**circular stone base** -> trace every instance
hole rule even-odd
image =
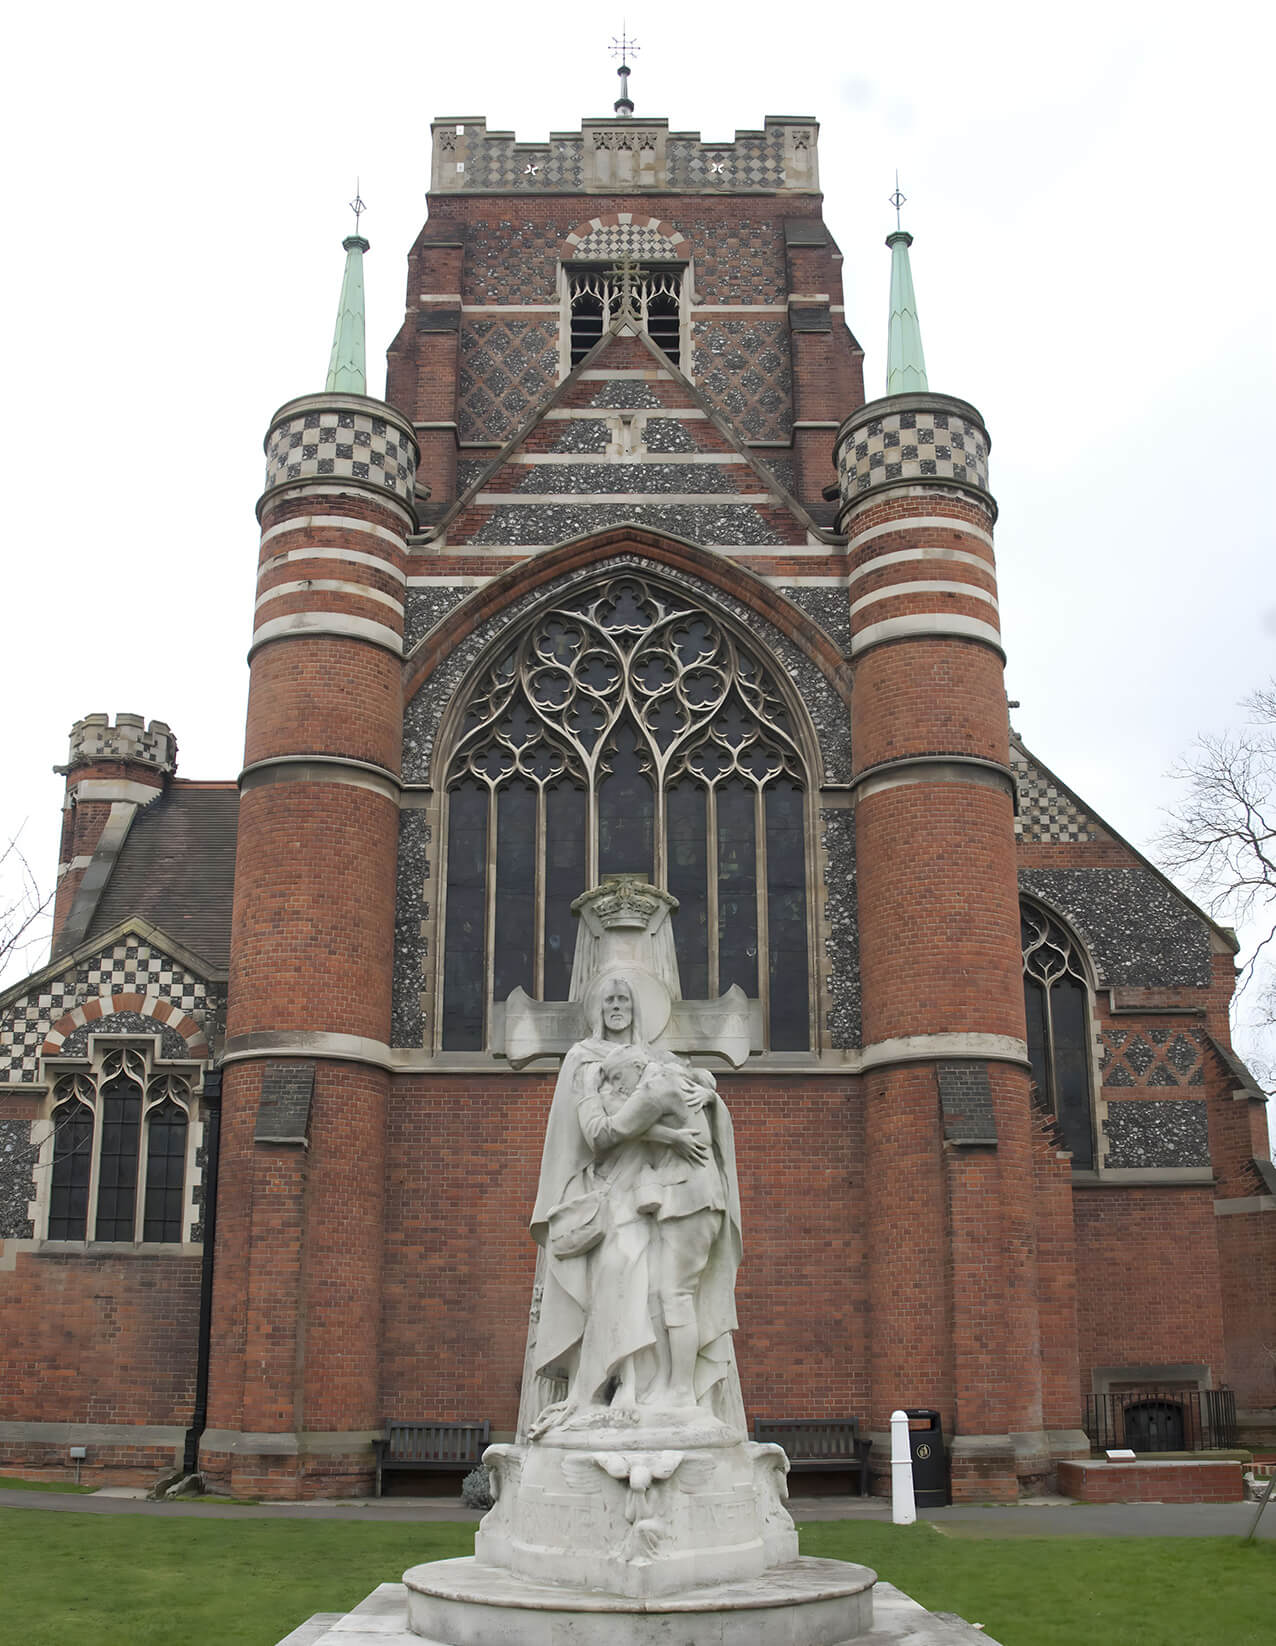
[[[698,1587],[645,1600],[539,1583],[468,1557],[420,1564],[404,1573],[411,1630],[428,1646],[587,1646],[653,1646],[684,1638],[705,1646],[842,1646],[872,1630],[872,1591],[877,1575],[865,1566],[833,1560],[801,1558],[752,1580]]]

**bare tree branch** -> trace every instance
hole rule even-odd
[[[0,976],[14,962],[34,947],[43,943],[46,937],[43,918],[53,899],[53,890],[44,893],[19,843],[20,830],[0,850]]]
[[[1276,683],[1274,679],[1242,701],[1248,716],[1241,730],[1202,736],[1170,775],[1185,785],[1186,795],[1169,813],[1167,825],[1155,844],[1162,866],[1188,884],[1213,915],[1252,932],[1252,945],[1241,972],[1238,994],[1250,988],[1264,1023],[1276,1023],[1276,775]]]

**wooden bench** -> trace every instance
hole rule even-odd
[[[470,1471],[481,1462],[483,1453],[490,1442],[490,1420],[479,1422],[387,1422],[384,1436],[373,1441],[376,1458],[376,1496],[382,1496],[383,1474],[387,1471]]]
[[[820,1420],[805,1419],[781,1421],[755,1420],[753,1434],[754,1442],[778,1444],[785,1450],[792,1471],[845,1471],[858,1475],[860,1497],[868,1496],[871,1439],[858,1433],[858,1419]]]

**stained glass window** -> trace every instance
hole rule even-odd
[[[1024,986],[1029,1055],[1034,1083],[1043,1100],[1054,1110],[1075,1168],[1092,1169],[1095,1157],[1091,1083],[1091,1052],[1089,1030],[1089,988],[1082,959],[1075,941],[1058,922],[1036,906],[1025,902],[1021,906],[1021,933],[1024,957]]]
[[[782,692],[743,634],[692,600],[647,576],[625,572],[539,612],[486,670],[464,711],[448,767],[441,1047],[476,1051],[488,1043],[492,1006],[518,985],[538,999],[567,999],[575,934],[572,900],[608,873],[641,873],[679,898],[673,921],[683,995],[712,999],[735,983],[761,1003],[773,1049],[802,1050],[811,1046],[805,766]]]
[[[47,1233],[50,1240],[144,1241],[181,1242],[187,1213],[185,1198],[190,1086],[180,1075],[161,1073],[152,1078],[149,1051],[127,1044],[100,1049],[88,1070],[59,1078],[53,1093],[53,1133]]]
[[[48,1231],[49,1238],[57,1240],[82,1240],[86,1238],[94,1130],[93,1089],[90,1081],[74,1076],[59,1082],[55,1090],[53,1161]]]

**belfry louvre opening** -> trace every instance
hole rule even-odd
[[[680,364],[682,271],[681,265],[646,264],[627,267],[572,267],[568,272],[568,294],[570,314],[570,365],[576,367],[596,344],[623,307],[625,281],[628,277],[631,306],[644,329],[676,365]]]
[[[755,654],[716,614],[646,578],[623,574],[543,612],[489,665],[466,708],[449,768],[442,1030],[443,1050],[482,1050],[491,1004],[520,986],[536,999],[567,999],[575,935],[572,899],[610,873],[641,872],[680,900],[674,925],[683,994],[712,999],[735,984],[762,1003],[769,1047],[803,1051],[811,1046],[807,896],[806,771],[791,715],[775,680]]]

